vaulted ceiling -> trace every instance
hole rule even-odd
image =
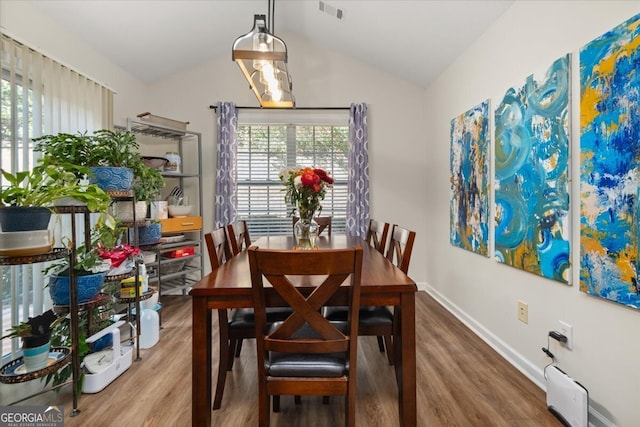
[[[476,0],[281,0],[275,2],[275,35],[285,32],[297,34],[319,44],[379,68],[408,81],[425,86],[490,26],[515,0],[484,1]],[[32,4],[104,56],[144,82],[152,82],[220,55],[228,54],[231,62],[231,46],[237,37],[251,30],[254,14],[268,14],[268,0],[81,0],[32,0]],[[341,20],[336,17],[339,9],[342,15]]]

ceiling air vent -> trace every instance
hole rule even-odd
[[[338,19],[343,19],[344,14],[343,10],[335,7],[323,1],[319,1],[319,10],[329,15]]]

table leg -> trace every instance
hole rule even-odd
[[[212,341],[211,336],[212,330],[211,323],[212,319],[211,312],[207,306],[207,297],[193,297],[192,301],[192,427],[209,427],[211,424],[211,401],[212,371],[211,360],[212,352],[211,347]]]
[[[400,420],[403,427],[414,427],[417,423],[416,396],[416,352],[415,329],[415,293],[403,293],[401,296],[399,333],[396,337],[395,348],[395,363],[396,375],[398,383]]]
[[[218,309],[219,341],[218,375],[212,410],[218,410],[221,406],[226,379],[227,370],[230,364],[229,358],[235,356],[230,353],[228,327],[228,320],[227,309]]]

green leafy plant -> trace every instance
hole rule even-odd
[[[45,165],[49,165],[70,164],[78,166],[92,166],[89,162],[93,155],[94,142],[92,137],[85,132],[76,134],[61,133],[54,135],[46,135],[33,139],[35,144],[34,151],[42,153],[41,163]]]
[[[110,266],[110,262],[105,262],[99,254],[105,247],[102,239],[106,240],[110,244],[117,239],[118,232],[122,233],[122,228],[117,226],[115,221],[108,223],[99,218],[98,221],[91,231],[90,246],[88,247],[84,244],[76,248],[76,258],[74,268],[80,276],[108,270]],[[44,275],[51,275],[64,276],[69,274],[69,262],[63,259],[53,263],[43,270]],[[65,239],[65,246],[70,250],[74,242],[69,239]]]
[[[78,175],[91,173],[87,168],[70,164],[62,165],[49,165],[39,164],[30,171],[23,171],[13,174],[2,169],[2,176],[9,182],[8,186],[2,188],[0,195],[0,200],[3,206],[23,206],[46,207],[51,206],[54,201],[71,196],[87,204],[88,209],[94,212],[106,212],[111,200],[109,196],[97,186],[79,179]]]
[[[69,163],[81,166],[94,166],[133,167],[140,161],[139,146],[133,133],[126,131],[116,131],[101,129],[90,135],[83,133],[74,134],[62,133],[42,136],[34,139],[35,145],[34,150],[42,153],[42,161],[45,165]]]
[[[149,202],[155,201],[160,196],[165,184],[164,179],[158,170],[149,167],[141,161],[133,167],[135,180],[133,187],[137,200]]]
[[[68,316],[64,317],[60,317],[61,321],[57,323],[51,334],[51,346],[64,346],[68,347],[72,346],[71,335],[71,322]],[[86,341],[86,333],[87,321],[85,316],[79,315],[79,334],[77,348],[80,362],[89,353],[90,349]],[[48,375],[44,380],[46,385],[51,383],[53,387],[63,384],[67,379],[71,377],[73,372],[73,365],[68,363],[65,367]],[[84,379],[84,374],[81,370],[79,380],[76,385],[78,393],[80,396]],[[60,387],[55,390],[59,391]]]
[[[87,161],[89,166],[106,166],[135,168],[141,161],[141,157],[138,151],[139,145],[134,134],[127,131],[114,131],[103,129],[95,132],[91,139],[93,145]]]

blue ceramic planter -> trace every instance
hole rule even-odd
[[[162,235],[162,223],[150,223],[149,225],[143,226],[138,228],[138,244],[143,245],[152,244],[157,242],[161,239]],[[130,240],[133,241],[133,230],[130,230]]]
[[[109,333],[98,339],[91,344],[90,343],[90,347],[93,352],[97,352],[107,348],[111,347],[113,343],[113,334]]]
[[[51,216],[51,212],[48,208],[42,207],[3,206],[2,206],[0,209],[0,226],[3,232],[25,231],[42,230],[47,230]]]
[[[96,297],[99,293],[105,278],[105,273],[98,273],[94,274],[86,275],[76,277],[78,298],[78,303],[85,303]],[[51,298],[54,304],[59,305],[69,305],[70,301],[69,288],[69,276],[51,276],[49,280],[49,289]]]
[[[94,175],[91,179],[91,183],[95,183],[102,189],[106,191],[127,191],[131,189],[134,177],[133,171],[131,168],[117,167],[90,167]]]

